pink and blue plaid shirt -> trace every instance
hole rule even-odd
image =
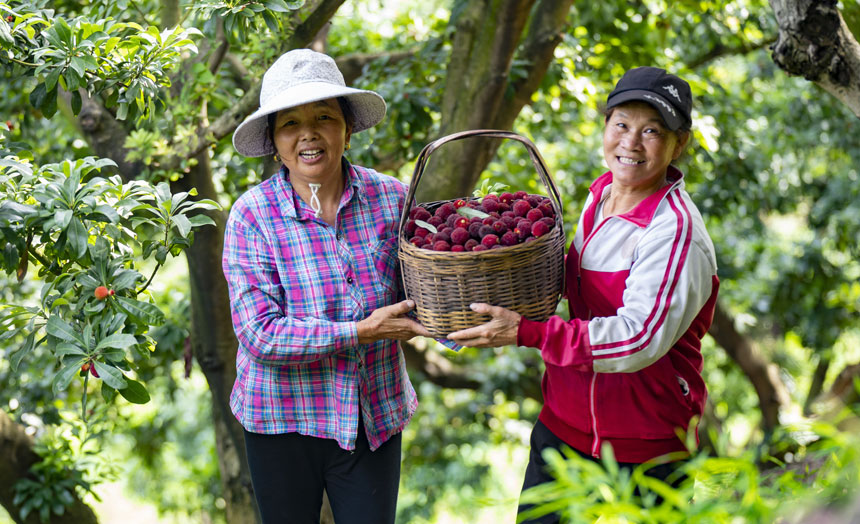
[[[383,340],[360,346],[355,325],[376,309],[397,302],[400,289],[397,243],[398,225],[407,190],[406,185],[392,177],[345,162],[346,182],[334,227],[314,217],[312,209],[297,196],[284,169],[241,196],[231,209],[225,236],[223,267],[229,286],[233,325],[238,339],[237,376],[231,395],[231,410],[249,432],[268,434],[293,432],[336,441],[342,449],[354,449],[360,409],[371,449],[375,449],[405,427],[417,407],[417,398],[406,371],[403,354],[396,340]]]

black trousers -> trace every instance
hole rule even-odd
[[[595,462],[600,462],[600,460],[572,448],[566,444],[547,428],[539,419],[533,429],[530,439],[530,452],[522,491],[537,485],[555,480],[547,470],[547,465],[541,454],[544,449],[552,447],[560,452],[562,447],[570,448],[582,457]],[[677,461],[651,467],[645,475],[665,481],[685,461]],[[557,524],[561,521],[559,514],[550,514],[536,519],[524,521],[520,524]],[[634,470],[640,464],[619,462],[618,466],[622,469]],[[677,487],[685,480],[686,476],[678,474],[678,478],[672,478],[671,486]],[[532,505],[520,505],[517,513],[522,513]]]
[[[319,524],[323,490],[327,492],[335,520],[339,524],[394,524],[400,474],[401,448],[401,434],[396,434],[375,451],[370,451],[363,425],[359,425],[355,451],[342,450],[334,440],[317,438],[294,433],[267,435],[245,432],[246,450],[256,499],[264,524]]]

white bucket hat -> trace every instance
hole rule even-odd
[[[248,117],[238,126],[233,135],[233,145],[237,152],[248,157],[257,157],[271,155],[276,151],[268,135],[267,116],[282,110],[325,99],[344,97],[349,103],[355,117],[352,133],[370,128],[382,120],[386,111],[386,102],[377,92],[346,87],[342,74],[330,56],[307,49],[296,49],[283,54],[264,74],[261,88],[259,109]]]

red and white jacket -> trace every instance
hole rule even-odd
[[[640,463],[670,452],[686,451],[683,439],[694,416],[701,416],[707,396],[702,374],[701,340],[711,324],[719,285],[714,248],[701,216],[684,188],[683,173],[670,165],[667,177],[670,183],[627,213],[595,221],[600,202],[607,196],[613,177],[609,171],[593,182],[566,260],[566,293],[569,303],[570,321],[554,316],[542,323],[523,318],[518,329],[518,345],[540,348],[546,368],[541,384],[545,403],[539,418],[559,438],[580,451],[599,457],[602,443],[610,442],[618,462]]]

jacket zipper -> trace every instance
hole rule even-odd
[[[598,431],[598,425],[595,402],[596,402],[596,387],[597,373],[593,373],[590,386],[589,399],[589,403],[591,414],[592,429],[594,437],[591,451],[591,455],[596,458],[600,458],[600,451],[601,443]]]

